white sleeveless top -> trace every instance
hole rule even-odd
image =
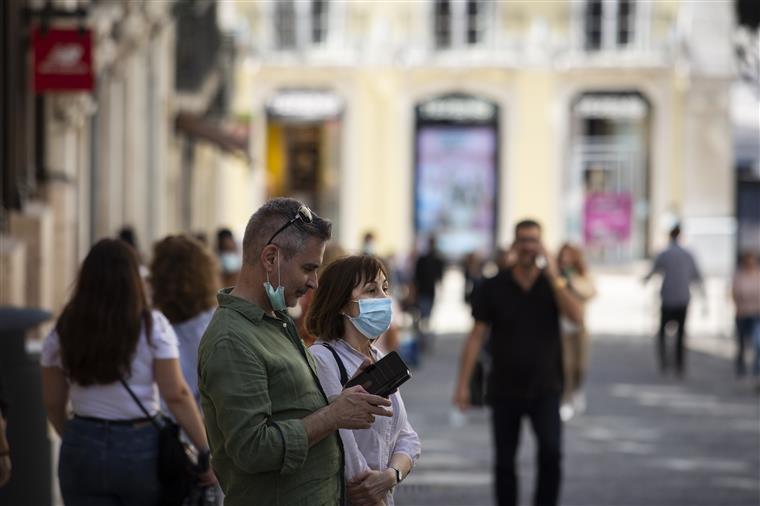
[[[132,374],[127,382],[132,390],[151,414],[159,412],[159,395],[153,373],[153,360],[158,359],[177,359],[179,354],[176,334],[165,316],[158,311],[152,311],[153,326],[150,345],[147,341],[145,329],[141,331],[131,368]],[[146,416],[119,381],[110,384],[83,386],[71,381],[69,395],[73,411],[77,415],[112,420],[144,418]],[[41,360],[42,366],[63,368],[58,334],[54,329],[47,337],[43,345]]]

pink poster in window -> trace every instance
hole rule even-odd
[[[584,239],[587,244],[607,244],[624,242],[629,240],[631,231],[632,205],[632,199],[630,193],[624,192],[595,192],[586,194],[584,206]]]

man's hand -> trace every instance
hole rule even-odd
[[[470,390],[469,385],[465,384],[463,385],[457,385],[453,399],[453,403],[460,411],[465,412],[470,406],[471,401],[470,396]]]
[[[546,263],[545,272],[551,280],[556,279],[559,275],[559,271],[557,266],[557,262],[555,256],[549,255],[542,241],[539,246],[539,256],[541,256],[545,259]]]
[[[393,414],[390,409],[386,409],[382,406],[391,406],[392,402],[388,399],[367,393],[361,386],[355,386],[344,390],[330,405],[334,422],[337,428],[349,429],[366,429],[372,426],[375,420],[375,416],[385,416],[389,417]]]
[[[392,489],[396,484],[396,477],[395,472],[391,468],[383,471],[368,470],[356,476],[347,483],[347,493],[351,506],[375,506],[379,504],[384,504],[383,500],[388,491]]]
[[[214,485],[214,486],[218,485],[218,481],[212,469],[208,468],[205,472],[200,473],[198,476],[198,483],[202,486],[210,486]]]

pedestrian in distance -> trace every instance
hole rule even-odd
[[[50,422],[62,440],[59,459],[58,476],[64,502],[68,506],[96,504],[103,505],[162,505],[158,468],[159,434],[153,422],[159,411],[159,392],[179,425],[199,451],[199,462],[207,464],[199,479],[206,486],[217,482],[208,465],[209,447],[199,411],[181,371],[176,337],[168,321],[160,312],[150,310],[139,271],[136,253],[132,247],[120,240],[104,239],[94,245],[83,262],[74,290],[53,330],[45,340],[42,353],[43,400]],[[153,415],[147,418],[131,394]],[[68,417],[67,406],[70,401],[74,417]]]
[[[560,320],[563,345],[564,377],[564,388],[562,406],[560,412],[563,422],[571,419],[575,413],[586,411],[586,399],[582,389],[585,379],[588,365],[589,343],[589,336],[585,323],[585,305],[596,293],[595,288],[584,259],[582,250],[578,247],[566,242],[561,247],[558,254],[557,262],[560,274],[567,284],[570,294],[578,300],[584,311],[584,321],[579,325],[563,315]]]
[[[330,505],[343,503],[345,498],[343,451],[337,429],[366,429],[372,426],[376,416],[391,416],[391,400],[366,393],[361,386],[345,389],[336,397],[328,398],[319,382],[314,359],[301,340],[286,309],[295,306],[299,298],[318,286],[317,272],[322,262],[325,246],[331,235],[331,224],[295,199],[277,198],[267,202],[252,215],[247,225],[243,241],[243,262],[237,286],[220,290],[218,298],[219,305],[201,341],[198,364],[201,401],[214,458],[212,464],[222,486],[227,506],[266,504]]]
[[[217,231],[216,244],[216,250],[219,260],[221,268],[221,285],[224,287],[230,287],[235,285],[241,268],[241,255],[235,238],[231,230],[227,228],[221,228]]]
[[[428,240],[427,251],[416,259],[413,282],[415,304],[419,312],[419,316],[417,324],[418,330],[417,334],[420,351],[425,353],[432,345],[429,329],[429,321],[434,307],[437,289],[443,277],[445,264],[438,251],[436,237],[432,234]]]
[[[745,251],[740,256],[738,268],[733,278],[732,289],[732,296],[736,310],[736,336],[737,340],[736,353],[736,375],[740,378],[746,375],[745,352],[748,343],[754,344],[753,376],[756,382],[756,387],[760,392],[760,268],[758,264],[757,252]]]
[[[344,257],[331,263],[322,274],[307,317],[307,326],[311,334],[320,337],[310,350],[316,360],[319,379],[328,396],[338,395],[343,390],[345,381],[358,372],[363,363],[374,363],[383,358],[384,353],[376,347],[377,340],[390,329],[392,318],[392,300],[390,296],[387,270],[378,258],[372,255]],[[410,472],[420,453],[420,439],[408,421],[406,409],[399,391],[390,395],[393,413],[391,418],[377,418],[368,430],[340,430],[345,454],[345,476],[348,486],[348,498],[352,506],[385,504],[393,506],[393,490]]]
[[[581,303],[570,292],[566,279],[560,276],[554,257],[547,254],[542,242],[540,225],[534,220],[524,220],[515,225],[515,240],[512,248],[515,264],[502,270],[494,277],[485,280],[476,293],[472,306],[474,324],[464,343],[454,395],[454,405],[464,412],[470,405],[470,378],[484,341],[490,332],[491,340],[492,367],[487,381],[487,399],[491,407],[495,452],[495,472],[496,498],[500,506],[517,505],[519,496],[515,460],[519,442],[522,418],[528,417],[537,441],[537,477],[533,503],[537,506],[558,505],[561,481],[562,427],[559,414],[563,380],[560,317],[564,316],[577,325],[581,325],[583,320]]]
[[[674,369],[678,377],[684,377],[686,366],[685,326],[691,295],[691,285],[696,285],[704,297],[704,287],[702,278],[696,262],[692,254],[681,246],[679,241],[681,232],[680,226],[676,225],[670,232],[669,236],[670,240],[668,247],[656,256],[651,269],[644,279],[644,284],[656,274],[662,276],[660,322],[657,338],[657,353],[660,372],[665,373],[671,369],[672,363],[666,340],[666,331],[668,324],[672,322],[676,325],[676,335]]]

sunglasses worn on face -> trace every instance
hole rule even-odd
[[[271,244],[275,237],[288,227],[296,221],[300,219],[304,223],[312,223],[313,217],[311,210],[305,205],[301,205],[298,210],[295,216],[287,222],[282,226],[274,233],[266,244],[267,245]]]

